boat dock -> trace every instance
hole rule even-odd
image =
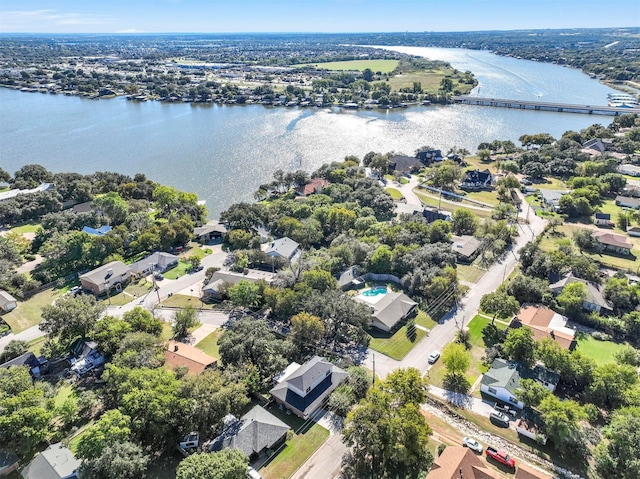
[[[623,114],[632,113],[636,113],[640,114],[640,108],[625,108],[605,106],[587,105],[582,105],[547,102],[487,98],[464,95],[451,96],[453,103],[485,106],[520,109],[574,113],[608,115],[618,116]]]

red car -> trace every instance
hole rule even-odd
[[[512,469],[515,469],[515,460],[509,456],[506,452],[496,449],[492,447],[487,447],[486,452],[486,456],[493,459],[498,462]]]

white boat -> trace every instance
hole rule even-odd
[[[628,94],[620,93],[611,93],[607,95],[608,100],[608,104],[610,107],[631,108],[637,108],[639,105],[637,99],[633,96]]]

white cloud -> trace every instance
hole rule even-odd
[[[109,17],[102,15],[79,13],[63,13],[50,9],[41,9],[39,10],[27,10],[7,11],[2,13],[2,22],[0,22],[0,31],[48,31],[57,31],[59,26],[76,25],[74,26],[93,25],[103,25],[108,23],[110,19]]]
[[[135,29],[136,28],[132,28],[128,29],[125,29],[116,31],[115,33],[121,34],[134,33],[144,33],[143,31]]]

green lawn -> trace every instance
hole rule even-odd
[[[385,188],[385,191],[389,193],[391,197],[395,200],[399,200],[403,198],[403,197],[402,193],[398,190],[394,188],[388,187],[389,188]]]
[[[377,60],[359,60],[341,61],[321,63],[312,63],[293,65],[293,67],[297,67],[312,66],[323,69],[335,71],[362,71],[369,67],[373,72],[390,73],[398,66],[399,60],[381,59]]]
[[[433,329],[438,323],[432,319],[427,313],[421,310],[418,310],[418,313],[415,319],[415,323],[428,329]]]
[[[21,234],[24,233],[35,233],[41,225],[37,223],[26,223],[12,228],[11,227],[11,231],[14,232]]]
[[[600,341],[587,334],[580,334],[578,337],[576,350],[579,351],[586,356],[591,358],[599,365],[615,363],[614,354],[623,349],[626,345],[623,343],[618,343],[611,341]]]
[[[371,338],[369,346],[373,349],[394,359],[399,360],[405,357],[412,348],[426,335],[425,331],[416,328],[416,336],[413,342],[407,336],[407,326],[405,325],[399,329],[396,333],[391,336],[381,331],[370,332]]]
[[[125,289],[125,291],[133,296],[141,297],[148,293],[152,290],[153,286],[153,282],[145,280],[144,278],[137,281],[130,283]]]
[[[485,352],[485,348],[473,345],[470,351],[471,359],[469,369],[466,371],[465,376],[471,386],[473,385],[480,375],[485,373],[488,369],[481,363]],[[444,363],[440,359],[428,370],[428,377],[429,383],[442,388],[443,386],[443,381],[446,371]]]
[[[489,218],[491,215],[491,209],[484,209],[468,208],[469,204],[465,204],[461,201],[452,201],[448,200],[443,196],[442,200],[437,196],[426,193],[426,190],[420,190],[416,188],[413,191],[425,205],[436,207],[440,206],[442,209],[452,211],[458,208],[464,208],[468,209],[476,216],[480,218]]]
[[[223,329],[218,329],[213,332],[207,336],[195,345],[195,347],[212,356],[216,358],[220,358],[220,356],[218,344],[218,340],[223,333]]]
[[[496,191],[479,191],[477,192],[469,192],[464,195],[467,199],[478,201],[484,203],[495,206],[499,203]]]
[[[70,383],[63,383],[63,385],[58,389],[55,397],[54,398],[54,406],[57,407],[61,406],[66,399],[74,395],[75,395],[75,391]]]
[[[469,331],[471,343],[475,346],[483,348],[487,347],[482,331],[491,322],[491,318],[486,317],[478,314],[468,323],[467,327]],[[505,330],[508,326],[503,322],[495,321],[494,325],[495,324],[499,330]]]
[[[55,299],[63,295],[63,289],[48,289],[33,296],[26,301],[18,301],[18,306],[14,310],[1,316],[11,328],[13,333],[18,333],[41,322],[41,311],[43,306],[52,304]]]
[[[487,272],[473,265],[468,265],[458,264],[456,267],[458,273],[457,275],[459,280],[464,281],[471,283],[477,283],[484,275]]]
[[[322,444],[329,436],[329,431],[318,424],[314,424],[312,427],[302,434],[294,434],[293,438],[286,443],[286,447],[278,453],[276,457],[265,467],[260,470],[260,474],[266,479],[289,479],[297,470]]]
[[[179,294],[173,294],[172,296],[167,298],[162,301],[162,306],[168,307],[185,308],[190,306],[199,309],[213,309],[214,305],[210,304],[202,303],[198,297],[194,296],[185,295]]]
[[[178,276],[184,276],[191,267],[191,265],[189,262],[179,261],[177,266],[176,266],[170,270],[163,273],[163,276],[168,279],[177,279]]]

